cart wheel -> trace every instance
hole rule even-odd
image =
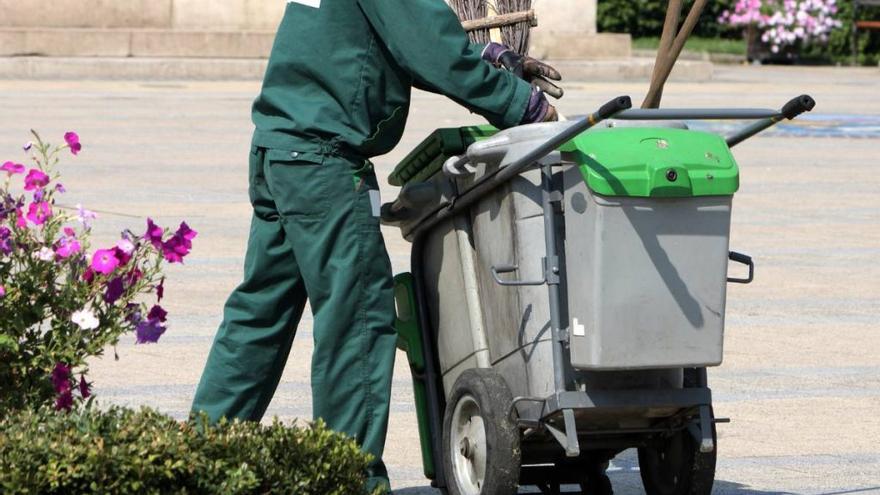
[[[714,481],[717,452],[717,440],[714,422],[711,433],[716,447],[712,452],[704,453],[700,451],[699,444],[687,429],[683,430],[665,439],[660,439],[647,447],[638,448],[639,467],[645,490],[648,495],[710,495]]]
[[[469,369],[462,373],[455,384],[444,415],[443,442],[443,459],[447,480],[447,487],[450,495],[511,495],[517,492],[521,464],[520,433],[515,422],[508,414],[513,398],[505,382],[498,373],[487,369]]]

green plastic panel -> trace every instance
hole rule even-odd
[[[574,156],[590,189],[598,194],[608,196],[651,197],[679,197],[733,195],[739,188],[739,169],[724,139],[715,134],[672,128],[649,128],[637,127],[604,129],[582,134],[573,140],[576,149]]]
[[[424,474],[429,479],[435,479],[435,471],[427,405],[427,389],[423,378],[425,369],[425,361],[422,349],[422,339],[413,285],[413,278],[411,273],[402,273],[394,276],[394,292],[396,307],[395,329],[398,335],[397,347],[406,352],[412,375],[414,396],[422,457]]]
[[[456,128],[441,128],[434,131],[405,157],[389,176],[389,184],[396,186],[402,186],[407,183],[423,181],[440,170],[444,162],[448,157],[464,153],[468,146],[479,140],[489,137],[498,132],[497,128],[487,125]]]

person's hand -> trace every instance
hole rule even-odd
[[[558,120],[558,114],[555,108],[549,102],[543,92],[540,88],[534,87],[532,90],[521,124],[526,124],[544,122],[554,122]]]
[[[543,91],[557,99],[563,97],[564,91],[560,88],[548,80],[561,81],[561,76],[557,70],[549,65],[531,57],[521,55],[501,44],[492,42],[487,45],[482,54],[482,58],[499,68],[503,68],[513,73],[517,76],[529,82]]]

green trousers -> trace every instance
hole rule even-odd
[[[378,186],[372,165],[368,161],[346,159],[338,156],[252,148],[250,160],[249,191],[253,214],[244,268],[244,280],[229,297],[193,403],[193,411],[205,410],[213,420],[224,417],[258,421],[262,418],[278,384],[307,299],[314,315],[311,378],[314,419],[322,418],[330,428],[353,437],[375,459],[370,469],[370,487],[389,483],[382,458],[387,428],[392,373],[395,351],[393,284],[390,262],[379,227],[378,208]]]

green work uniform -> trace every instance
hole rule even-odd
[[[307,298],[314,314],[312,372],[313,416],[324,419],[332,429],[352,435],[375,459],[370,471],[371,485],[387,484],[387,473],[381,460],[387,427],[395,341],[391,267],[379,227],[377,182],[369,158],[390,151],[402,136],[413,86],[444,94],[503,128],[521,123],[531,91],[529,84],[480,60],[481,46],[470,44],[457,19],[443,0],[294,0],[289,2],[272,51],[261,93],[252,108],[255,131],[250,160],[250,198],[254,209],[242,282],[230,296],[194,400],[193,410],[206,410],[214,420],[222,416],[260,420],[277,387]]]

